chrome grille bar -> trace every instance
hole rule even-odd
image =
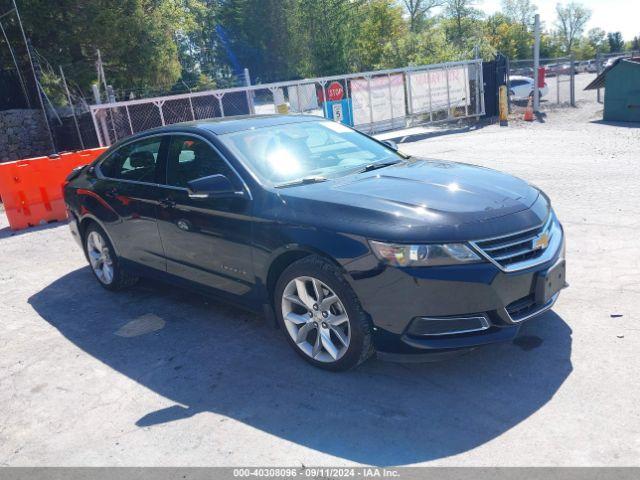
[[[495,252],[501,250],[519,245],[526,244],[529,240],[530,242],[531,238],[527,238],[515,241],[497,245],[497,246],[486,247],[483,249],[487,252]]]
[[[482,255],[504,271],[518,271],[548,261],[555,254],[562,243],[562,230],[551,212],[548,217],[542,225],[502,236],[479,240],[471,243]],[[535,243],[544,233],[548,242],[546,248],[537,248]]]
[[[494,260],[501,262],[507,261],[514,258],[532,253],[532,249],[525,247],[502,255],[494,256]]]

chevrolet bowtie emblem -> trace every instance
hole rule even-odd
[[[533,244],[532,246],[533,250],[535,250],[546,249],[549,243],[549,234],[545,232],[543,232],[532,240]]]

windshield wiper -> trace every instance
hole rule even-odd
[[[368,172],[396,164],[400,162],[400,160],[394,160],[390,161],[383,161],[371,163],[367,165],[361,169],[356,172],[358,173],[363,173]]]
[[[283,188],[285,187],[301,185],[317,183],[327,181],[327,178],[319,176],[311,176],[309,177],[305,177],[291,181],[282,183],[275,185],[275,188]]]

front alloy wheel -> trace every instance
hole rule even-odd
[[[285,288],[282,298],[282,313],[287,332],[300,350],[310,357],[320,362],[334,362],[342,358],[349,346],[351,335],[351,329],[348,315],[344,306],[335,292],[319,279],[307,276],[301,276],[290,281]]]
[[[280,326],[289,342],[297,353],[314,366],[333,371],[342,371],[357,366],[366,360],[374,353],[373,342],[373,328],[370,318],[363,309],[358,298],[346,278],[344,273],[337,265],[322,257],[311,255],[289,265],[280,276],[275,286],[274,294],[276,315]]]

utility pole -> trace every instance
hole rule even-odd
[[[107,102],[109,102],[108,95],[108,91],[107,84],[101,57],[101,53],[99,49],[97,49],[97,63],[98,77],[98,81],[99,83],[101,78],[102,80],[105,91],[105,95],[107,96]]]
[[[539,14],[535,14],[534,27],[534,74],[533,107],[534,111],[538,112],[540,104],[539,87],[539,78],[540,58],[539,60],[540,52],[540,18]]]
[[[255,113],[255,109],[254,105],[253,98],[254,93],[248,89],[246,91],[246,95],[249,113],[253,116]],[[243,73],[244,81],[246,87],[251,86],[251,80],[248,68],[244,68]]]
[[[50,142],[54,153],[58,153],[53,136],[45,107],[42,97],[40,86],[38,78],[31,53],[31,47],[27,39],[15,0],[12,0],[13,5],[27,53],[33,75],[36,91],[44,117]]]
[[[576,107],[575,98],[575,58],[572,52],[570,59],[570,102],[571,106]]]
[[[99,49],[97,49],[97,61],[96,65],[98,73],[98,95],[99,93],[99,84],[101,78],[105,91],[105,95],[107,103],[113,103],[114,99],[112,100],[109,96],[110,91],[106,81],[106,77],[104,72],[103,63],[101,57],[101,53]],[[108,128],[106,120],[104,115],[100,115],[100,120],[103,130],[103,134],[104,138],[108,143],[108,145],[111,145],[111,142]],[[115,132],[115,124],[112,109],[108,108],[111,121],[111,125],[114,131],[114,135],[117,140],[117,135]]]

